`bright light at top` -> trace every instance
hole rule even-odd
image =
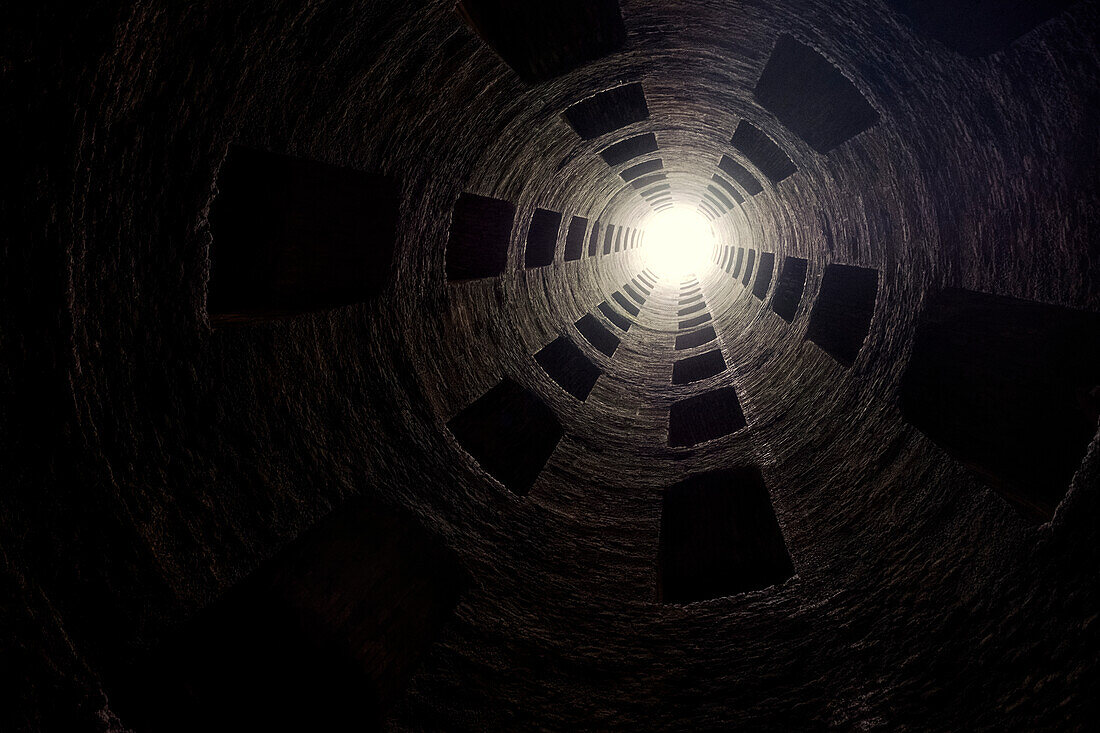
[[[679,207],[675,207],[652,217],[645,227],[645,251],[647,258],[646,264],[657,277],[679,278],[702,269],[707,265],[714,242],[713,233],[706,219],[694,210]]]

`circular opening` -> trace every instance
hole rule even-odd
[[[644,229],[644,252],[647,266],[656,276],[664,278],[680,278],[686,275],[696,273],[707,265],[710,252],[714,244],[714,234],[706,219],[694,210],[681,207],[676,207],[654,215]]]

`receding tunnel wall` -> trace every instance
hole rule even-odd
[[[1096,3],[918,3],[882,0],[735,5],[707,2],[381,2],[321,0],[304,6],[188,4],[26,9],[7,43],[20,150],[32,166],[8,171],[11,228],[4,252],[4,491],[0,501],[0,577],[4,582],[5,730],[155,729],[174,704],[231,708],[204,726],[383,725],[395,730],[598,729],[1084,730],[1098,680],[1096,439],[1097,179],[1100,23]],[[698,211],[716,239],[690,275],[652,270],[656,214]],[[238,697],[207,685],[237,669],[259,672]],[[275,597],[283,606],[254,628],[246,620]],[[328,557],[359,557],[371,571],[361,576]],[[157,669],[175,670],[180,688],[159,687]],[[209,687],[179,702],[189,678]]]

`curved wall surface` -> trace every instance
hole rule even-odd
[[[3,312],[5,461],[0,523],[11,730],[147,730],[381,726],[395,730],[600,729],[1085,730],[1097,685],[1097,508],[1100,339],[1097,172],[1100,15],[1091,1],[992,9],[980,2],[559,2],[328,2],[86,7],[76,15],[42,8],[12,19],[7,60],[24,163],[6,174]],[[671,204],[704,215],[716,239],[709,262],[683,279],[653,272],[645,233]]]

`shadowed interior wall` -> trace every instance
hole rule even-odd
[[[397,511],[461,570],[460,592],[378,715],[391,730],[598,729],[922,730],[1085,729],[1100,681],[1097,584],[1100,451],[1094,428],[1040,522],[1024,517],[924,421],[907,419],[900,396],[931,294],[952,288],[1092,314],[1100,310],[1097,196],[1100,15],[1093,0],[1080,0],[969,49],[932,14],[884,0],[739,4],[621,0],[622,45],[579,43],[566,59],[517,59],[485,25],[478,35],[447,0],[88,5],[13,9],[3,45],[21,162],[5,172],[3,261],[0,540],[0,717],[3,730],[140,730],[121,705],[134,670],[320,524],[362,498]],[[232,145],[394,181],[396,214],[391,263],[369,295],[223,328],[209,299],[217,276],[219,180]],[[663,492],[693,475],[756,466],[793,571],[769,585],[684,604],[657,600]],[[705,210],[718,248],[695,275],[707,309],[680,317],[681,281],[656,274],[641,304],[623,289],[647,267],[646,247],[622,247],[671,205]],[[508,432],[536,408],[493,412],[518,449],[478,446],[447,427],[501,383],[546,409],[535,430]],[[563,337],[600,373],[583,401],[565,390],[534,356]],[[673,385],[673,361],[720,350],[726,370]],[[539,266],[524,267],[531,224],[538,210],[562,214],[556,241],[535,232]],[[689,445],[670,445],[670,416],[686,404],[712,405],[727,397],[717,413],[683,413]],[[774,254],[774,294],[752,295],[761,253]],[[877,273],[874,288],[830,281],[838,266]],[[591,222],[582,258],[569,231],[577,216]],[[659,156],[661,169],[624,182],[624,170]],[[734,138],[742,121],[761,134]]]

